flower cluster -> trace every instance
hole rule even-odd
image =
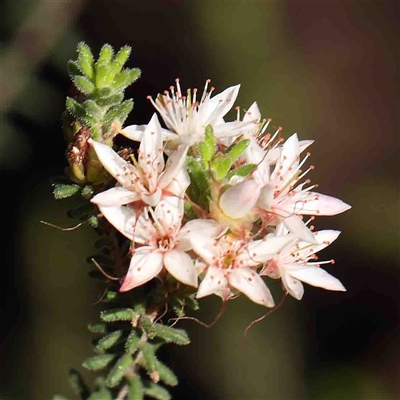
[[[127,159],[120,156],[107,144],[91,140],[91,144],[103,166],[117,181],[116,186],[96,195],[92,200],[106,219],[131,242],[131,257],[129,269],[119,291],[127,291],[144,284],[156,277],[163,279],[169,274],[183,284],[197,288],[197,299],[214,293],[225,300],[242,293],[255,303],[268,307],[274,307],[274,301],[264,278],[282,279],[284,290],[297,299],[302,299],[304,289],[301,282],[329,290],[344,291],[343,284],[319,266],[333,261],[319,262],[315,254],[334,241],[341,232],[330,230],[315,232],[309,222],[317,216],[331,216],[347,210],[351,207],[338,199],[314,191],[316,186],[303,179],[306,173],[314,167],[303,170],[303,166],[310,154],[300,155],[313,141],[299,141],[296,133],[284,141],[280,138],[281,127],[273,134],[266,133],[271,120],[262,120],[256,102],[242,116],[231,122],[225,122],[224,117],[234,104],[239,90],[239,85],[231,87],[214,97],[208,80],[201,98],[197,98],[197,90],[188,90],[186,96],[182,93],[178,79],[176,86],[151,100],[168,129],[162,128],[155,113],[147,125],[126,127],[119,132],[131,140],[140,141],[138,154]],[[311,216],[305,223],[303,216]]]

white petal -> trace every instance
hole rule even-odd
[[[281,276],[283,285],[291,296],[292,296],[298,300],[301,300],[303,296],[304,292],[304,287],[300,281],[294,278],[289,274],[285,271]]]
[[[121,285],[120,292],[128,291],[147,282],[156,276],[161,272],[163,266],[162,259],[163,261],[162,253],[155,250],[148,246],[137,249],[131,260],[129,269],[122,286]]]
[[[158,223],[161,224],[165,231],[175,232],[180,229],[181,223],[183,216],[184,200],[180,198],[172,196],[170,196],[161,200],[155,209],[155,213]]]
[[[200,105],[199,110],[199,120],[204,122],[204,127],[209,124],[213,125],[215,121],[224,116],[232,107],[237,97],[239,91],[240,85],[236,85],[228,88],[219,94],[207,101]]]
[[[197,278],[196,270],[192,258],[186,253],[176,250],[172,250],[165,253],[164,256],[164,263],[165,267],[172,276],[179,281],[187,285],[195,287],[198,285]]]
[[[130,185],[132,181],[137,175],[136,169],[133,165],[129,164],[114,151],[111,147],[104,144],[95,141],[91,141],[92,144],[101,163],[104,167],[122,186],[126,186]]]
[[[315,215],[330,216],[338,214],[343,212],[351,208],[351,206],[336,198],[318,193],[311,192],[310,195],[315,195],[316,200],[309,200],[302,202],[301,206],[298,212],[299,214],[310,215]]]
[[[125,206],[120,206],[106,207],[99,205],[100,211],[107,220],[120,232],[129,239],[133,240],[134,236],[134,232],[135,226],[137,219],[137,213],[133,208]]]
[[[221,295],[221,294],[228,286],[228,281],[224,274],[224,271],[220,268],[210,266],[207,271],[206,275],[202,282],[200,283],[196,297],[197,298],[201,298],[213,294]]]
[[[301,259],[305,259],[314,254],[322,250],[331,244],[335,240],[336,240],[340,233],[340,231],[330,230],[324,230],[320,231],[314,232],[314,236],[318,244],[312,244],[307,242],[299,241],[296,251],[296,256]]]
[[[293,234],[297,237],[307,242],[313,243],[317,243],[314,235],[311,230],[307,227],[299,216],[295,215],[291,215],[291,216],[284,219],[283,222],[288,229]]]
[[[209,264],[213,264],[218,257],[222,251],[221,247],[215,239],[198,233],[192,233],[189,237],[193,250]]]
[[[139,150],[138,162],[149,183],[149,190],[153,191],[156,185],[158,174],[162,171],[164,167],[163,148],[161,132],[161,127],[158,121],[157,115],[154,113],[143,134],[143,136]]]
[[[220,198],[219,205],[224,214],[231,218],[235,219],[240,218],[244,216],[250,212],[256,203],[259,197],[260,193],[260,187],[255,181],[251,180],[246,180],[228,189],[222,194]]]
[[[277,236],[273,236],[271,235],[262,240],[257,240],[249,243],[237,257],[236,256],[237,260],[242,260],[250,266],[255,266],[265,262],[270,259],[275,257],[277,253],[283,249],[287,245],[295,240],[293,235]]]
[[[326,271],[318,267],[312,266],[307,266],[294,269],[290,268],[287,271],[291,276],[300,280],[313,286],[320,287],[328,290],[337,291],[346,291],[346,290],[340,281],[336,278],[331,275]]]
[[[115,187],[100,193],[93,197],[91,200],[92,203],[108,207],[112,206],[116,206],[128,204],[136,201],[141,198],[134,192],[126,189],[122,187]]]
[[[244,135],[245,137],[254,133],[258,129],[258,124],[250,121],[246,122],[242,121],[234,121],[232,122],[228,122],[213,126],[214,132],[215,137],[219,138],[223,138],[235,136],[240,135]]]
[[[140,197],[144,203],[152,207],[155,207],[160,201],[162,196],[162,192],[161,188],[157,188],[155,192],[151,193],[151,194],[144,192],[141,193]]]
[[[267,210],[272,210],[272,206],[274,202],[274,195],[275,189],[273,184],[267,184],[260,190],[260,195],[258,200],[258,204],[262,209]]]
[[[186,168],[181,168],[174,176],[171,181],[167,186],[163,188],[163,192],[178,197],[184,197],[186,190],[190,184],[190,178]]]
[[[256,303],[268,307],[274,307],[274,301],[270,291],[261,277],[253,270],[246,268],[239,268],[229,271],[228,278],[229,284],[247,296],[251,300]]]
[[[131,140],[140,142],[142,140],[144,131],[145,131],[146,125],[131,125],[122,129],[119,133]]]
[[[180,173],[182,169],[185,169],[186,155],[188,150],[188,146],[184,145],[180,145],[177,150],[172,153],[168,159],[166,167],[164,172],[160,178],[158,183],[161,188],[164,188],[171,183],[172,179]]]
[[[259,122],[261,118],[261,114],[258,107],[257,102],[253,102],[252,104],[246,112],[243,118],[243,121],[246,122],[250,121],[253,122]]]

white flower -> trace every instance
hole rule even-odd
[[[321,264],[332,263],[332,261],[322,262],[318,262],[315,254],[329,245],[339,236],[340,232],[332,230],[319,231],[314,234],[317,244],[313,244],[297,239],[288,244],[275,255],[272,259],[267,262],[265,267],[261,274],[276,279],[281,278],[284,286],[290,295],[299,300],[303,297],[304,287],[300,281],[310,284],[310,285],[334,291],[347,291],[339,280],[331,275],[320,267]],[[282,224],[277,227],[277,232],[282,233],[288,232]]]
[[[217,235],[221,229],[220,225],[211,220],[191,220],[182,228],[181,224],[183,215],[183,199],[170,197],[166,200],[162,200],[155,208],[154,212],[150,212],[151,218],[142,213],[135,226],[133,240],[143,245],[135,250],[131,259],[129,269],[120,290],[121,292],[130,290],[147,282],[161,273],[164,268],[177,280],[187,285],[197,287],[197,275],[193,259],[187,253],[191,248],[190,238],[193,233],[200,232],[205,235]]]
[[[131,236],[132,232],[128,233],[129,227],[136,218],[133,214],[138,212],[130,207],[140,201],[145,206],[156,206],[164,198],[170,196],[183,197],[190,181],[185,165],[187,146],[181,145],[170,156],[165,166],[164,164],[163,147],[161,137],[160,126],[155,114],[145,129],[139,150],[138,161],[133,159],[135,165],[130,164],[122,158],[109,146],[98,142],[92,141],[93,146],[100,161],[104,167],[118,182],[118,186],[96,195],[91,201],[99,206],[100,210],[110,223],[127,236]],[[124,207],[120,210],[115,207]],[[126,218],[121,219],[122,215]]]
[[[208,89],[209,80],[207,80],[205,86],[203,94],[199,100],[197,97],[197,89],[187,90],[187,96],[184,96],[181,91],[179,80],[177,78],[176,83],[177,89],[171,86],[170,93],[166,91],[164,93],[157,96],[156,100],[150,99],[153,105],[159,113],[169,130],[163,130],[163,140],[174,140],[178,143],[186,144],[190,146],[198,142],[204,138],[205,129],[207,125],[212,125],[216,138],[220,138],[239,135],[255,128],[255,123],[249,120],[243,121],[224,122],[223,118],[232,107],[238,94],[240,85],[233,86],[228,88],[218,95],[210,97],[215,88]],[[145,126],[132,125],[123,129],[120,133],[133,140],[140,141],[144,130]]]
[[[312,215],[329,216],[341,213],[351,208],[351,206],[336,198],[311,191],[315,186],[304,187],[309,181],[302,183],[295,187],[296,183],[305,176],[308,170],[302,175],[300,169],[308,157],[307,155],[300,163],[300,156],[301,149],[296,133],[285,142],[281,149],[281,154],[271,175],[269,181],[261,190],[258,205],[262,211],[267,211],[272,224],[276,225],[282,221],[289,230],[300,238],[310,242],[316,242],[311,232],[302,221],[299,215]]]
[[[225,302],[228,299],[238,291],[244,293],[249,299],[258,304],[268,307],[274,307],[274,302],[272,296],[268,288],[256,271],[255,268],[274,256],[287,242],[294,239],[291,236],[266,238],[262,240],[247,241],[236,239],[230,235],[226,235],[218,240],[208,236],[197,234],[193,234],[191,238],[193,250],[206,262],[206,267],[202,264],[202,268],[207,270],[206,274],[199,287],[196,298],[201,298],[213,294],[220,295]]]

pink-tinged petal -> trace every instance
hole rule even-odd
[[[224,273],[223,269],[212,266],[210,266],[207,271],[206,275],[201,283],[200,283],[196,297],[197,298],[201,298],[212,294],[216,294],[220,296],[225,291],[228,286],[228,281]]]
[[[214,220],[208,219],[196,219],[187,222],[181,229],[177,235],[176,239],[179,243],[178,248],[183,251],[187,251],[192,249],[191,238],[190,240],[191,235],[196,234],[200,234],[209,238],[215,238],[227,230],[220,223]]]
[[[163,188],[163,192],[168,194],[169,195],[173,195],[179,197],[184,197],[186,190],[190,184],[190,178],[186,168],[181,168],[172,179],[170,183],[165,187]]]
[[[222,251],[221,247],[215,239],[211,237],[208,237],[199,233],[193,233],[189,236],[190,240],[192,249],[202,258],[209,264],[213,264],[219,256]]]
[[[300,206],[298,213],[306,215],[313,215],[330,216],[338,214],[350,209],[351,206],[336,198],[318,193],[311,192],[308,197],[312,197],[316,199],[312,200],[309,200],[301,202]]]
[[[196,270],[192,258],[186,253],[176,250],[172,250],[164,253],[164,265],[167,270],[174,278],[183,283],[190,286],[197,287],[198,284]]]
[[[278,236],[274,236],[270,235],[272,236],[268,236],[262,240],[257,240],[249,243],[243,250],[236,258],[237,260],[241,260],[249,266],[255,266],[265,262],[273,258],[280,251],[287,245],[295,240],[293,235]]]
[[[140,142],[142,141],[144,132],[147,126],[148,125],[132,125],[126,127],[122,130],[119,133],[131,140]],[[163,141],[175,139],[177,138],[177,134],[166,129],[162,128],[161,129],[162,139]]]
[[[306,267],[295,268],[291,268],[286,271],[291,275],[291,276],[311,285],[316,287],[320,287],[328,290],[337,291],[346,291],[346,290],[340,281],[336,278],[331,275],[326,271],[318,267],[314,266],[304,266]]]
[[[169,196],[160,201],[155,210],[155,215],[158,223],[162,226],[165,231],[175,232],[180,229],[181,223],[183,216],[184,200],[180,198]]]
[[[162,196],[162,192],[161,188],[157,188],[157,190],[151,194],[145,193],[146,192],[141,193],[140,197],[143,202],[148,205],[152,207],[155,207],[160,201]]]
[[[293,175],[298,167],[300,150],[297,134],[291,135],[282,146],[280,158],[278,160],[275,168],[271,176],[271,181],[274,181],[279,187],[276,189],[282,190],[282,188],[286,187],[288,182],[293,179]]]
[[[205,126],[209,124],[214,124],[216,120],[223,117],[232,107],[237,97],[241,85],[237,85],[228,88],[219,94],[201,104],[199,108],[199,120],[204,122]]]
[[[260,193],[260,187],[254,180],[246,180],[226,190],[220,197],[219,206],[226,216],[234,219],[241,218],[250,212],[258,200]]]
[[[107,207],[114,206],[118,206],[128,204],[139,200],[140,198],[136,193],[126,189],[122,187],[115,187],[103,192],[102,192],[93,197],[91,200],[92,203],[100,205]]]
[[[230,137],[240,135],[244,135],[245,137],[249,135],[254,134],[258,127],[258,124],[250,121],[234,121],[232,122],[228,122],[213,126],[214,132],[215,137],[220,138]]]
[[[185,169],[186,156],[188,150],[188,146],[184,145],[179,145],[177,150],[172,153],[168,159],[164,173],[160,177],[158,183],[159,187],[164,188],[169,185],[172,181],[174,177],[175,177],[180,173],[182,169]]]
[[[314,232],[314,236],[318,244],[313,244],[306,242],[300,241],[296,247],[296,256],[301,259],[304,259],[322,250],[331,244],[335,240],[336,240],[340,233],[340,231],[330,230],[325,230],[321,231]]]
[[[114,151],[111,147],[101,143],[95,141],[91,141],[91,143],[94,148],[99,159],[101,163],[104,167],[122,186],[126,186],[130,185],[132,181],[137,175],[137,171],[135,167],[129,164]]]
[[[316,243],[316,240],[314,235],[310,230],[305,224],[299,216],[295,215],[291,215],[283,220],[284,225],[288,228],[291,233],[300,239],[304,240],[304,241],[312,243]]]
[[[163,257],[161,252],[156,251],[148,246],[137,249],[131,260],[128,272],[120,289],[121,292],[127,291],[144,284],[152,279],[161,272],[163,265]]]
[[[270,307],[274,307],[275,304],[270,291],[261,277],[253,270],[246,268],[240,268],[229,271],[228,276],[228,280],[230,285],[244,294],[252,301],[263,306]]]
[[[100,211],[105,218],[120,232],[126,237],[131,240],[134,238],[135,226],[137,219],[137,213],[133,208],[125,206],[120,206],[106,207],[99,205]]]
[[[300,281],[294,278],[285,272],[285,273],[282,274],[281,279],[282,277],[282,282],[289,294],[298,300],[301,300],[303,296],[304,292],[304,287]]]
[[[259,207],[265,210],[272,210],[272,206],[274,201],[274,195],[275,189],[273,184],[267,184],[261,189],[258,201],[258,203]]]
[[[149,183],[149,190],[153,191],[156,187],[158,175],[164,168],[163,148],[161,132],[161,128],[156,114],[154,114],[151,119],[144,132],[142,140],[140,145],[138,158],[138,162],[143,173],[146,177]]]
[[[258,107],[257,102],[253,102],[252,104],[246,112],[243,118],[243,121],[246,122],[250,121],[253,122],[259,122],[261,118],[261,114]]]

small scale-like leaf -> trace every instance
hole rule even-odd
[[[156,368],[159,373],[160,380],[164,382],[166,384],[170,386],[176,386],[178,383],[178,379],[174,372],[168,367],[166,365],[159,361],[157,361],[156,364]]]
[[[126,69],[121,72],[114,78],[113,85],[112,85],[115,90],[123,90],[134,82],[139,78],[141,74],[141,70],[137,68],[133,68],[135,69]]]
[[[54,184],[53,194],[56,200],[57,199],[64,199],[72,196],[78,193],[81,189],[79,185],[73,184]]]
[[[163,387],[159,385],[152,382],[148,382],[150,383],[147,383],[144,389],[144,393],[148,396],[153,398],[157,400],[168,400],[172,399],[168,391]]]
[[[116,345],[122,336],[123,332],[122,330],[117,330],[113,332],[112,332],[105,336],[100,339],[95,347],[95,351],[100,352],[104,352],[109,349]]]
[[[88,330],[93,333],[104,334],[107,332],[107,325],[104,323],[96,323],[94,324],[89,324],[88,326]]]
[[[94,190],[92,186],[90,185],[85,185],[81,192],[82,197],[83,197],[88,200],[93,196],[94,192]]]
[[[127,376],[127,379],[129,383],[129,400],[143,400],[144,396],[143,387],[141,379],[139,375],[136,374],[132,376]]]
[[[139,321],[139,325],[141,329],[145,331],[147,335],[150,339],[154,338],[156,333],[155,330],[155,328],[153,322],[147,315],[143,314],[140,317]]]
[[[215,138],[213,133],[213,129],[211,125],[208,125],[205,130],[205,136],[203,140],[199,142],[198,146],[200,154],[205,165],[206,165],[211,161],[215,154]]]
[[[109,107],[119,105],[122,101],[124,97],[123,93],[119,93],[111,95],[102,97],[97,100],[97,104],[102,107]]]
[[[160,337],[168,343],[172,342],[179,345],[186,345],[190,343],[190,340],[186,332],[186,331],[157,323],[154,325],[156,337]]]
[[[94,74],[94,68],[93,70],[94,62],[94,58],[89,46],[83,42],[78,43],[78,56],[77,65],[78,63],[80,69],[84,75],[85,75],[90,79],[92,79]]]
[[[95,82],[98,89],[106,87],[109,87],[114,77],[108,65],[103,63],[98,62],[96,65]]]
[[[132,357],[128,354],[124,354],[115,364],[109,373],[106,380],[106,385],[111,388],[117,386],[124,376],[126,372],[133,362]]]
[[[105,126],[108,127],[115,121],[119,121],[122,125],[123,124],[131,110],[133,109],[133,101],[131,100],[126,100],[120,104],[115,106],[110,107],[110,108],[107,112],[103,120]]]
[[[188,296],[188,297],[185,298],[185,306],[195,311],[199,309],[199,304],[198,300],[193,297]]]
[[[67,68],[68,74],[71,76],[77,76],[81,75],[82,72],[76,61],[74,61],[70,60],[69,62],[68,60]]]
[[[83,102],[82,105],[86,115],[96,119],[102,118],[103,112],[102,108],[97,105],[95,101],[89,99]]]
[[[149,342],[145,342],[141,344],[140,348],[142,352],[145,367],[149,374],[157,370],[157,359],[155,353],[154,347]]]
[[[87,221],[88,221],[89,225],[93,228],[97,228],[99,224],[98,217],[93,215],[94,216],[90,216]]]
[[[111,45],[107,44],[104,44],[101,49],[100,52],[98,60],[98,62],[105,63],[105,64],[110,62],[112,60],[114,53],[114,51]]]
[[[256,169],[256,165],[254,164],[247,164],[242,166],[241,166],[229,172],[226,177],[227,177],[228,180],[235,175],[245,177],[249,175],[251,173]]]
[[[240,157],[240,156],[246,149],[249,145],[250,144],[250,140],[248,139],[244,139],[233,145],[229,147],[226,153],[229,158],[232,162],[236,161],[236,159]]]
[[[101,302],[103,302],[107,303],[112,302],[116,300],[118,296],[118,293],[114,291],[108,290],[105,295]]]
[[[101,389],[91,394],[89,398],[86,400],[113,400],[113,396],[111,392],[106,388],[101,388]]]
[[[125,64],[129,57],[131,53],[131,47],[127,45],[126,45],[122,47],[121,48],[116,55],[114,61],[117,62],[123,66]]]
[[[191,183],[188,189],[188,193],[190,198],[197,204],[201,206],[207,207],[209,202],[207,198],[209,193],[209,185],[208,181],[207,176],[201,165],[195,160],[191,157],[187,157],[187,170],[190,177]]]
[[[67,97],[66,100],[66,107],[69,113],[73,116],[78,118],[82,118],[85,117],[85,113],[84,109],[80,103],[73,99],[69,97]]]
[[[82,93],[88,96],[92,94],[94,92],[95,88],[94,84],[86,77],[84,76],[75,76],[72,80],[77,89]]]
[[[132,330],[127,339],[125,343],[125,350],[127,354],[133,355],[138,350],[140,342],[140,338],[136,331],[134,330]]]
[[[127,308],[121,308],[119,309],[114,309],[103,311],[100,313],[100,317],[102,321],[106,322],[125,321],[131,321],[137,317],[137,315],[133,309]]]
[[[69,374],[69,382],[75,394],[79,396],[82,399],[86,399],[88,396],[90,392],[82,377],[80,373],[74,369],[70,369]]]
[[[232,162],[230,158],[227,158],[221,155],[219,155],[213,159],[211,163],[211,170],[215,179],[219,181],[223,180],[226,176],[228,172],[232,165]]]
[[[95,371],[100,370],[108,366],[109,363],[115,358],[115,354],[100,354],[98,355],[92,356],[88,358],[83,362],[82,366],[87,369],[93,371]]]

